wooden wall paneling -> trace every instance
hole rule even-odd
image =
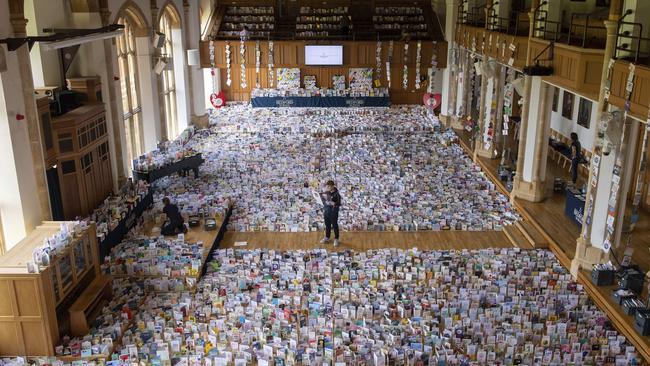
[[[274,88],[277,84],[275,77],[277,69],[284,67],[298,67],[301,71],[301,86],[304,75],[316,75],[319,87],[331,88],[332,84],[332,76],[339,74],[345,76],[348,83],[348,68],[367,67],[375,69],[376,65],[375,53],[376,49],[376,42],[334,42],[344,46],[344,67],[332,67],[308,66],[304,65],[304,45],[309,42],[297,41],[276,41],[274,45]],[[251,41],[246,43],[246,66],[247,88],[240,88],[239,42],[231,42],[231,77],[232,83],[229,88],[226,84],[226,68],[225,47],[226,41],[215,41],[215,47],[216,67],[220,69],[222,84],[222,89],[226,94],[228,100],[237,101],[245,101],[249,99],[250,92],[255,86],[255,42]],[[400,91],[404,51],[404,42],[394,42],[392,69],[392,84],[391,93]],[[267,66],[268,58],[268,42],[261,41],[261,84],[263,88],[269,87]],[[421,63],[421,74],[426,76],[433,50],[432,42],[422,42]],[[412,40],[409,45],[408,61],[409,71],[409,87],[413,89],[415,70],[414,71],[417,42]],[[382,42],[382,71],[380,77],[382,86],[387,86],[385,64],[388,58],[388,48],[389,42]],[[438,42],[437,47],[439,69],[446,67],[447,50],[445,42]],[[208,55],[208,46],[205,42],[201,48],[204,52],[201,59],[202,67],[210,67],[210,61]],[[421,95],[410,98],[414,100],[421,100]]]

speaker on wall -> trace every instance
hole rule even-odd
[[[165,42],[165,34],[159,32],[155,32],[153,38],[153,47],[159,49],[163,47]]]
[[[198,66],[200,63],[200,57],[199,50],[197,49],[190,49],[188,50],[187,51],[187,60],[188,66]]]
[[[161,59],[159,59],[156,64],[154,68],[154,72],[159,75],[160,75],[165,68],[167,64],[166,62]]]

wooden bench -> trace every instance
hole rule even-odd
[[[101,305],[104,299],[109,299],[112,295],[111,281],[109,276],[99,276],[93,280],[75,302],[73,303],[69,309],[71,332],[73,336],[81,336],[86,335],[89,331],[89,324],[96,318],[98,310],[101,310]]]

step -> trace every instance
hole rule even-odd
[[[523,221],[516,222],[520,230],[531,244],[535,248],[548,248],[548,243],[544,236],[539,231],[530,221],[521,220]]]
[[[526,249],[532,249],[532,245],[530,243],[524,235],[520,230],[517,225],[509,225],[504,227],[504,232],[506,236],[511,242],[514,246],[519,248]]]

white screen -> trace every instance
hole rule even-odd
[[[305,65],[343,65],[343,46],[341,45],[326,46],[312,45],[305,45]]]

